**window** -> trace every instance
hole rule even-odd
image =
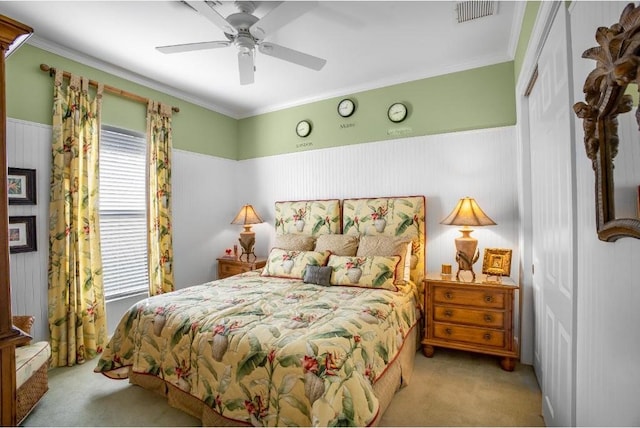
[[[146,141],[144,135],[134,133],[111,127],[103,126],[101,130],[100,153],[100,226],[104,290],[107,301],[142,293],[148,292],[146,190]]]

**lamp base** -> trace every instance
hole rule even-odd
[[[463,235],[455,239],[456,251],[456,261],[458,264],[458,269],[456,273],[456,279],[459,280],[460,271],[470,271],[472,275],[472,281],[475,281],[475,274],[473,270],[473,264],[479,259],[479,252],[477,249],[478,240],[470,236],[472,229],[464,228],[459,230]]]
[[[461,271],[470,271],[472,275],[472,282],[476,282],[475,281],[476,276],[472,266],[479,257],[479,252],[477,251],[474,257],[470,260],[464,252],[458,251],[456,254],[456,260],[458,263],[458,268],[456,274],[456,278],[458,281]]]
[[[247,226],[245,226],[245,230],[240,233],[239,242],[242,249],[242,252],[239,258],[240,261],[246,254],[246,261],[249,262],[250,260],[250,256],[253,255],[255,261],[257,258],[254,252],[255,236],[255,232],[251,231],[252,230],[247,230]]]

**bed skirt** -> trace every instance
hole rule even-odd
[[[203,426],[250,426],[242,422],[226,418],[215,411],[200,400],[192,396],[173,385],[152,375],[135,373],[129,370],[129,382],[165,396],[169,405],[187,413],[201,420]],[[387,369],[374,385],[374,392],[378,398],[380,407],[378,414],[371,425],[376,426],[389,405],[395,393],[402,387],[408,385],[414,368],[414,360],[419,339],[420,321],[410,332],[397,358],[389,365]]]

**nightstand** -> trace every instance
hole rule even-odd
[[[218,279],[224,278],[264,267],[266,263],[266,258],[260,258],[252,259],[248,262],[229,258],[220,257],[222,258],[217,258],[218,264]]]
[[[514,340],[514,307],[519,288],[509,277],[503,277],[500,282],[487,280],[487,275],[477,275],[474,282],[457,281],[455,275],[445,276],[438,273],[429,273],[425,278],[425,307],[426,311],[424,336],[422,342],[424,356],[430,357],[434,356],[434,347],[442,347],[482,353],[502,357],[500,364],[505,371],[512,371],[519,356],[519,349]]]

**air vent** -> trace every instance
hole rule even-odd
[[[222,2],[220,1],[214,1],[206,0],[205,3],[209,4],[210,7],[214,8],[222,5]],[[198,11],[186,2],[187,1],[182,0],[179,2],[191,8],[192,10],[196,11]]]
[[[496,13],[497,5],[495,1],[479,0],[471,0],[467,1],[458,2],[456,6],[457,14],[457,22],[461,23],[487,16],[493,15]]]

